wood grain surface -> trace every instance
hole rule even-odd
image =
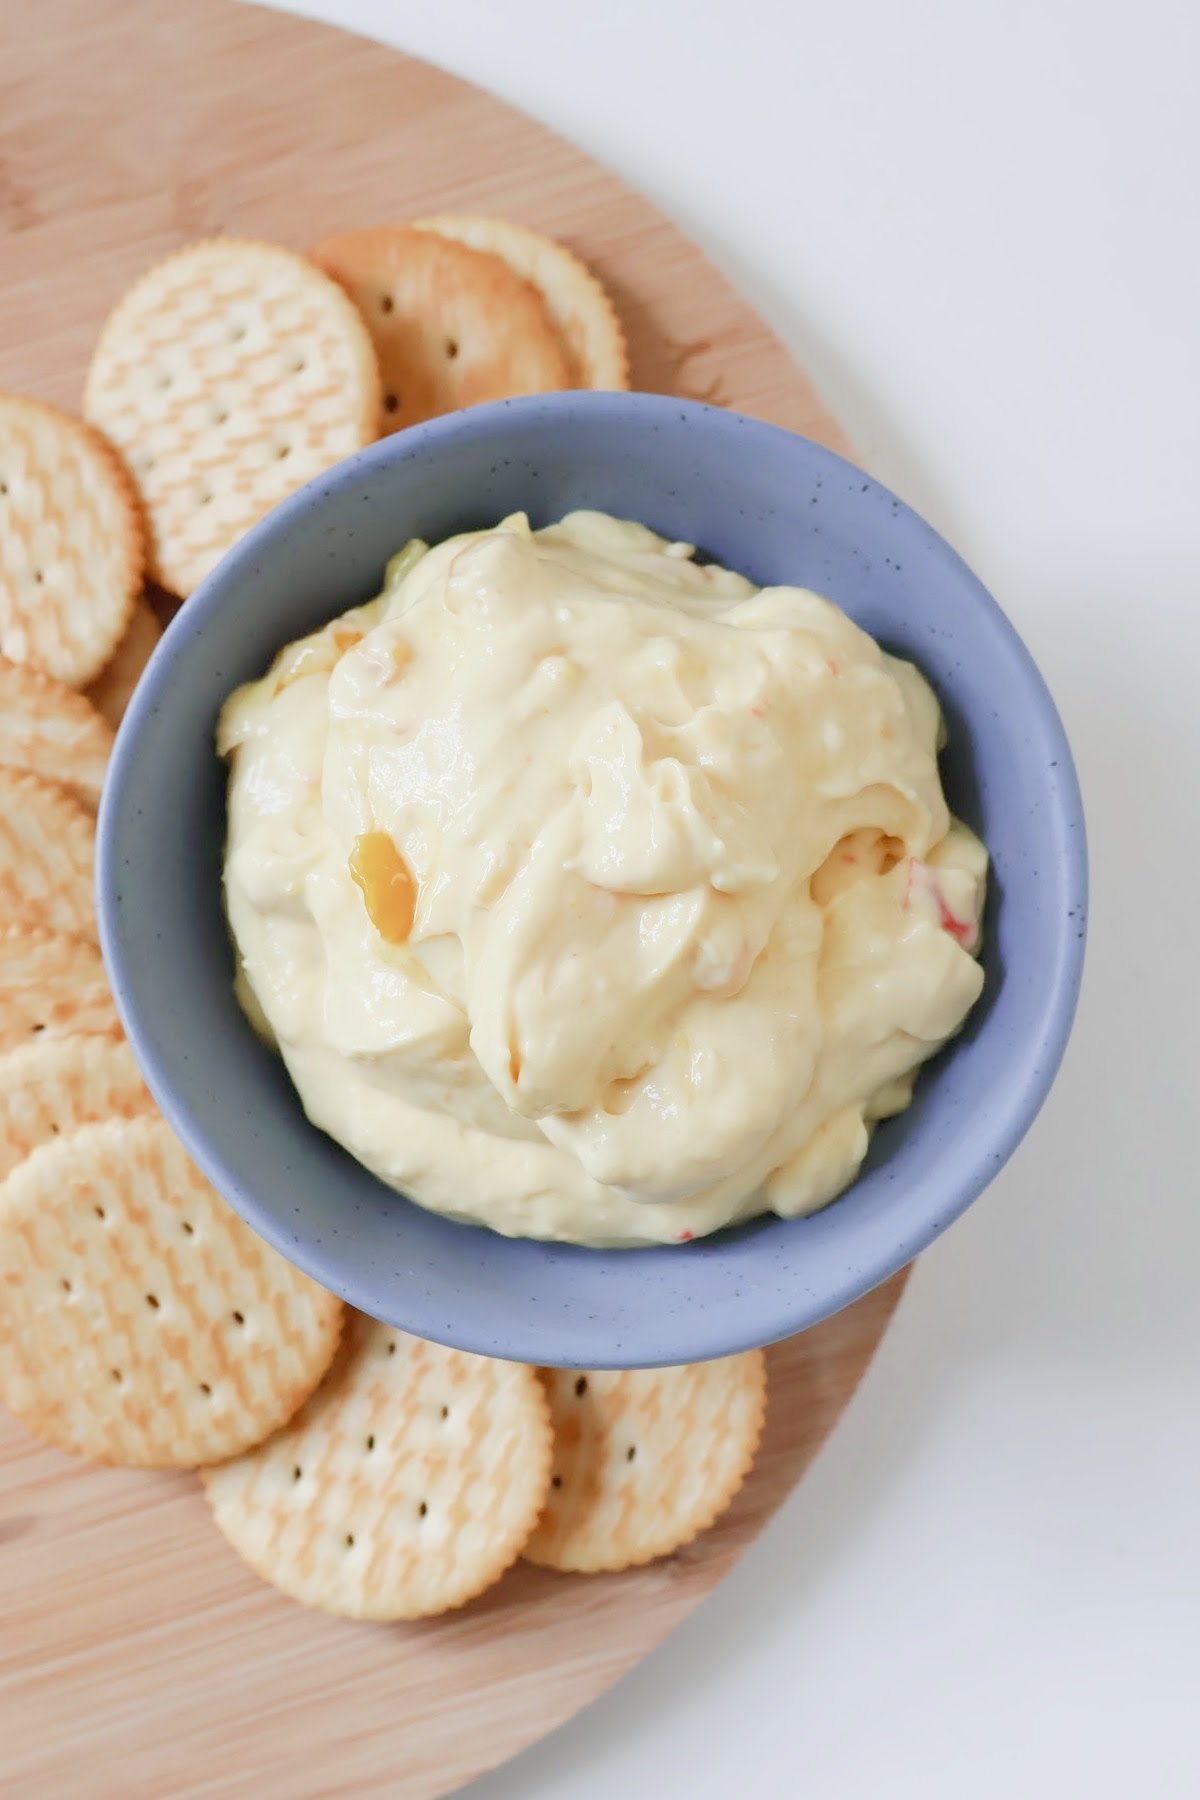
[[[84,1468],[40,1447],[0,1415],[0,1792],[6,1800],[171,1800],[191,1796],[297,1800],[346,1795],[422,1800],[445,1794],[543,1736],[632,1667],[712,1590],[792,1488],[851,1397],[903,1289],[903,1274],[834,1320],[770,1352],[771,1394],[766,1440],[751,1479],[721,1524],[676,1557],[617,1577],[562,1577],[521,1566],[464,1613],[412,1627],[360,1627],[302,1611],[255,1581],[216,1535],[194,1479]],[[782,346],[695,247],[602,167],[495,99],[413,60],[335,31],[219,0],[0,0],[0,385],[75,407],[96,330],[113,300],[149,263],[190,239],[221,231],[258,235],[301,247],[334,230],[437,210],[493,211],[561,236],[595,267],[614,295],[631,335],[636,385],[729,403],[845,449],[840,432]]]

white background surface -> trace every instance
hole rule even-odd
[[[322,0],[306,10],[370,32],[486,85],[579,142],[658,202],[736,278],[814,375],[868,467],[922,510],[971,561],[1026,637],[1058,698],[1081,767],[1093,850],[1092,938],[1079,1023],[1059,1084],[1032,1135],[987,1196],[921,1263],[899,1317],[852,1409],[799,1490],[717,1596],[637,1673],[553,1738],[470,1790],[472,1800],[707,1800],[724,1795],[813,1800],[1195,1800],[1200,1794],[1200,1196],[1192,1147],[1200,1097],[1197,813],[1200,659],[1200,9],[1189,0],[602,0]]]

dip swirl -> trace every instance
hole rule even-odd
[[[987,868],[984,847],[948,814],[937,767],[942,718],[929,685],[817,594],[790,587],[762,589],[635,524],[583,511],[534,533],[523,514],[431,549],[413,542],[391,563],[382,595],[281,652],[267,676],[230,696],[217,742],[230,765],[225,891],[243,1005],[280,1050],[309,1117],[379,1176],[424,1206],[510,1234],[612,1246],[684,1241],[767,1210],[789,1217],[824,1205],[855,1178],[874,1122],[909,1103],[915,1070],[960,1028],[983,983],[976,952]]]

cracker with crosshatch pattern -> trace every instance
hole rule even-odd
[[[327,237],[309,252],[315,262],[342,285],[359,310],[375,344],[383,380],[384,429],[390,431],[464,407],[511,396],[565,389],[571,385],[567,350],[537,289],[500,258],[429,231],[403,226],[384,226]]]
[[[502,219],[475,215],[444,214],[416,220],[417,227],[499,256],[512,270],[537,288],[568,350],[570,386],[583,389],[626,390],[630,387],[629,357],[624,331],[610,298],[591,270],[564,245],[528,228]]]
[[[180,251],[144,274],[117,304],[103,328],[87,377],[83,411],[124,454],[144,502],[149,529],[149,573],[175,595],[187,596],[245,531],[284,497],[376,437],[380,417],[379,373],[368,332],[341,288],[305,258],[280,247],[251,240],[208,239]]]
[[[550,1430],[544,1393],[532,1368],[444,1348],[352,1312],[338,1357],[325,1381],[295,1419],[269,1442],[202,1475],[217,1527],[256,1573],[299,1602],[348,1617],[381,1620],[414,1619],[456,1608],[495,1582],[516,1559],[541,1509],[550,1473]]]
[[[92,701],[41,670],[0,657],[0,765],[27,770],[44,778],[63,781],[93,812],[97,805],[113,740],[113,729]]]
[[[64,786],[24,770],[0,766],[0,921],[10,925],[38,925],[94,939],[97,931],[92,885],[95,832],[95,817]]]
[[[0,1057],[0,1181],[39,1145],[91,1123],[154,1111],[154,1105],[127,1042],[117,1035],[92,1033],[55,1037],[38,1036]]]
[[[336,1351],[344,1314],[341,1304],[267,1245],[232,1211],[196,1169],[162,1118],[147,1116],[86,1125],[35,1149],[0,1186],[0,1397],[33,1434],[63,1451],[94,1461],[149,1467],[190,1467],[237,1454],[284,1425],[321,1380]]]
[[[631,1371],[543,1370],[554,1429],[554,1465],[548,1504],[524,1552],[526,1559],[550,1568],[583,1573],[623,1569],[674,1552],[715,1522],[736,1495],[753,1463],[766,1413],[766,1370],[761,1350],[692,1365]]]
[[[73,687],[81,687],[101,670],[124,634],[142,581],[145,559],[145,523],[134,486],[120,456],[93,426],[28,397],[0,393],[0,654],[13,661],[32,664]]]
[[[40,926],[12,926],[0,930],[0,1055],[39,1036],[58,1037],[77,1032],[115,1032],[120,1028],[98,947],[87,938],[52,931]]]

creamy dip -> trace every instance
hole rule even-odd
[[[686,1241],[766,1210],[791,1217],[824,1205],[855,1179],[874,1122],[909,1103],[915,1071],[961,1026],[983,983],[977,951],[987,860],[981,843],[949,815],[939,777],[940,708],[917,669],[888,655],[829,600],[795,587],[762,589],[636,524],[582,511],[535,533],[522,514],[431,549],[413,542],[390,564],[383,594],[281,652],[267,676],[232,695],[220,719],[219,748],[230,764],[225,890],[244,1006],[278,1046],[309,1117],[379,1176],[424,1206],[510,1234],[609,1245]]]

